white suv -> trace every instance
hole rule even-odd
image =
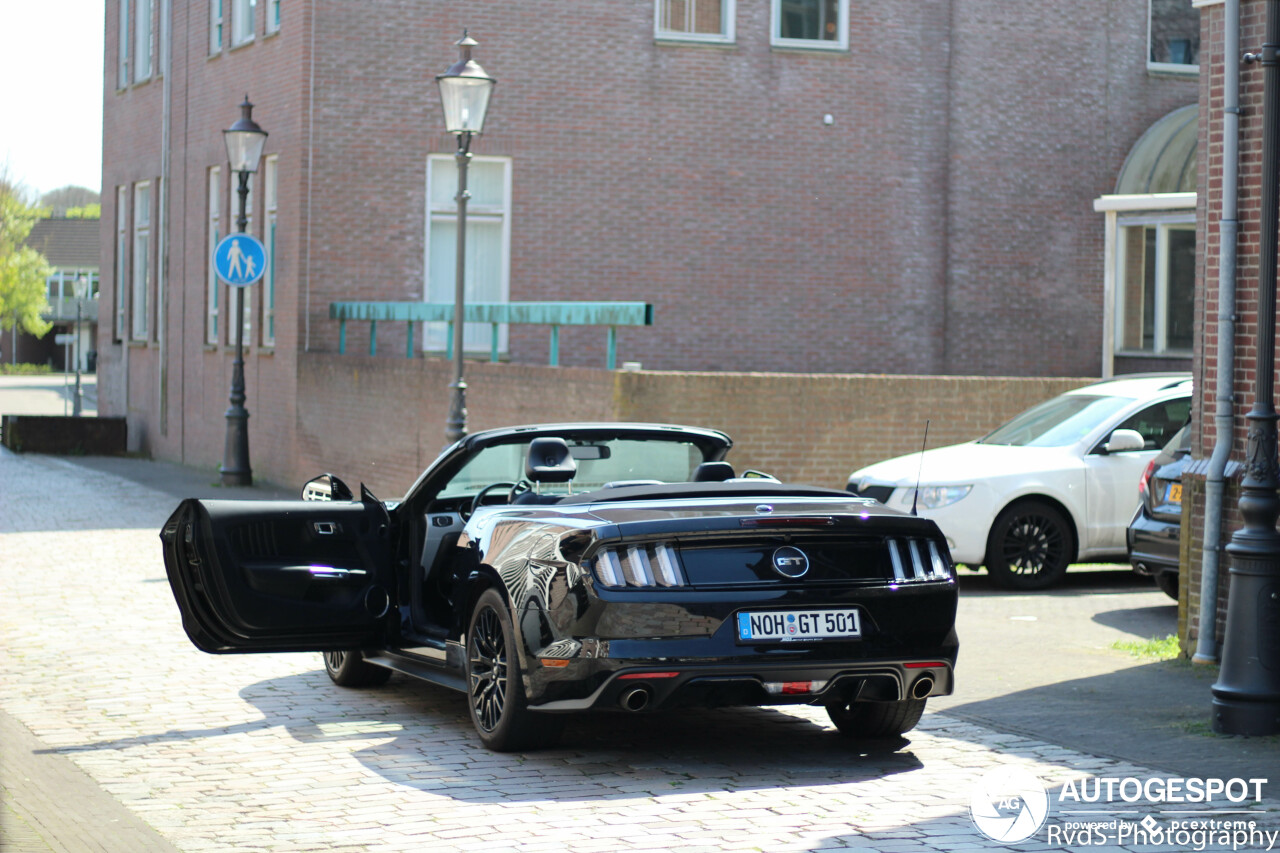
[[[1126,559],[1126,528],[1139,502],[1138,485],[1145,466],[1186,422],[1190,412],[1192,387],[1189,374],[1146,374],[1120,377],[1088,385],[1033,407],[977,441],[891,459],[853,472],[847,489],[905,511],[917,506],[919,515],[934,519],[947,537],[954,561],[975,566],[983,563],[996,583],[1016,589],[1039,589],[1059,581],[1073,561]]]

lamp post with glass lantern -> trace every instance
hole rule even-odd
[[[250,465],[247,426],[249,414],[244,405],[246,399],[243,356],[243,330],[244,296],[243,291],[236,300],[235,325],[235,355],[229,401],[230,405],[226,412],[227,427],[221,477],[222,485],[252,486],[252,471]],[[223,131],[230,169],[238,175],[239,204],[237,222],[238,233],[245,234],[247,227],[247,201],[250,175],[256,172],[268,134],[251,117],[253,106],[246,96],[241,105],[241,117],[229,128]]]
[[[452,336],[452,356],[454,368],[449,415],[446,424],[446,438],[451,444],[467,434],[466,387],[464,368],[466,212],[469,195],[467,188],[467,172],[471,156],[470,147],[472,136],[482,131],[492,90],[496,83],[470,55],[477,42],[464,31],[463,37],[455,44],[460,48],[459,60],[436,78],[440,93],[447,131],[457,136],[457,192],[455,198],[457,205],[457,229],[454,306]]]
[[[88,296],[88,282],[86,277],[82,275],[77,278],[73,286],[73,290],[76,301],[77,313],[75,328],[75,384],[72,415],[79,418],[82,414],[81,359],[81,341],[82,301]]]

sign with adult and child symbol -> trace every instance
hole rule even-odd
[[[217,245],[214,251],[214,260],[215,270],[219,278],[227,284],[234,287],[246,287],[258,281],[264,274],[266,263],[265,247],[261,241],[248,233],[233,233],[222,239]]]

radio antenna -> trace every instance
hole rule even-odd
[[[915,489],[913,495],[913,501],[911,511],[912,516],[917,516],[918,495],[923,465],[923,455],[927,446],[927,437],[930,423],[930,419],[926,419],[924,437],[922,441],[921,456],[918,467],[917,477]]]

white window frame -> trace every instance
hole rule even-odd
[[[1148,71],[1169,74],[1192,76],[1199,75],[1199,65],[1159,62],[1151,60],[1152,32],[1152,0],[1147,0],[1146,66]],[[1192,5],[1191,0],[1186,0],[1189,6]]]
[[[663,10],[672,0],[654,0],[654,36],[656,40],[714,44],[733,44],[736,38],[736,0],[721,0],[721,31],[715,34],[687,32],[662,28]],[[690,4],[697,0],[685,0]]]
[[[154,18],[153,0],[134,0],[135,10],[134,83],[141,83],[150,80],[153,74],[154,54],[153,25]]]
[[[227,335],[226,344],[233,347],[236,343],[234,321],[238,301],[244,297],[247,287],[233,287],[225,284],[227,294],[225,327]],[[227,235],[238,230],[239,195],[238,186],[238,173],[232,172],[231,198],[228,213]],[[254,234],[253,221],[254,201],[254,179],[257,173],[248,173],[248,193],[246,197],[246,219],[245,234]],[[252,342],[252,301],[246,301],[243,316],[244,335],[243,342],[246,349]]]
[[[775,47],[811,50],[847,51],[849,38],[849,0],[837,0],[837,36],[836,40],[784,38],[781,35],[781,17],[783,0],[771,0],[771,46]]]
[[[1121,216],[1117,217],[1117,234],[1122,236],[1126,227],[1156,228],[1155,263],[1155,289],[1153,309],[1154,329],[1152,350],[1122,347],[1126,319],[1125,308],[1125,289],[1128,283],[1125,279],[1127,240],[1117,239],[1115,263],[1116,278],[1114,339],[1117,343],[1115,353],[1120,356],[1143,355],[1166,356],[1183,356],[1192,354],[1190,349],[1169,349],[1168,344],[1168,251],[1170,230],[1195,231],[1195,213],[1173,213]]]
[[[130,339],[137,341],[146,341],[149,327],[149,292],[152,276],[151,251],[151,181],[140,181],[134,185],[132,260],[132,273]]]
[[[269,155],[264,162],[264,235],[263,240],[266,250],[266,259],[261,291],[261,314],[262,318],[261,331],[261,344],[265,347],[274,347],[275,343],[274,311],[275,305],[277,208],[278,200],[278,155]]]
[[[114,341],[123,341],[125,334],[126,300],[129,266],[129,249],[128,186],[122,185],[117,187],[116,212],[116,242],[115,285],[114,289],[115,307]]]
[[[206,291],[207,311],[205,343],[216,346],[219,341],[219,323],[220,281],[215,271],[214,254],[217,244],[223,235],[221,214],[223,190],[220,165],[209,168],[207,183],[208,194],[206,212],[208,255],[206,277]]]
[[[232,27],[231,40],[232,48],[248,44],[254,41],[256,30],[256,0],[231,0],[232,6]]]
[[[209,9],[210,13],[209,22],[209,55],[215,55],[221,53],[224,47],[224,34],[223,30],[225,18],[225,4],[228,0],[209,0],[210,4]]]
[[[510,302],[510,257],[512,197],[512,158],[504,156],[473,155],[471,163],[500,163],[504,166],[503,185],[503,206],[496,208],[474,204],[474,200],[468,203],[467,214],[468,221],[501,221],[500,303]],[[455,154],[429,154],[426,172],[426,200],[427,210],[424,238],[424,276],[422,298],[424,302],[430,301],[431,242],[430,231],[432,222],[457,221],[457,204],[452,199],[433,207],[431,187],[433,172],[432,162],[456,163]],[[425,352],[443,352],[445,345],[445,334],[441,331],[432,331],[431,326],[445,327],[441,324],[428,324],[421,337],[420,349]],[[508,332],[506,324],[499,326],[498,352],[506,353],[508,345]],[[477,343],[467,350],[464,339],[464,349],[470,353],[489,353],[491,346],[488,342],[481,348]]]
[[[131,53],[130,36],[130,0],[120,0],[118,27],[117,85],[117,89],[126,89],[130,83],[130,57]]]
[[[279,32],[281,25],[281,19],[280,0],[267,0],[265,30],[266,34],[273,34]]]

